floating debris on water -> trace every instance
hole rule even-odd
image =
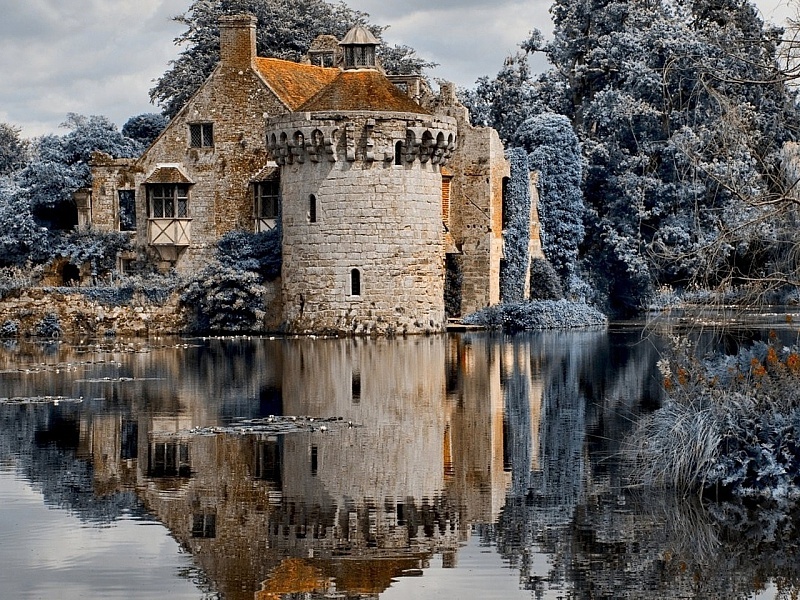
[[[63,403],[81,403],[84,401],[83,397],[49,396],[36,396],[34,397],[24,397],[0,398],[0,404],[50,404],[57,405]]]
[[[196,436],[226,434],[236,434],[240,435],[255,434],[281,434],[303,432],[314,432],[325,433],[339,428],[344,429],[358,427],[350,421],[345,421],[340,417],[323,418],[306,416],[278,416],[270,415],[270,417],[244,420],[225,426],[198,427],[178,432],[172,435],[192,435]]]

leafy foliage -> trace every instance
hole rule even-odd
[[[264,232],[254,233],[241,230],[232,231],[222,237],[218,242],[218,259],[226,267],[237,270],[254,272],[258,274],[262,281],[271,281],[280,276],[282,260],[282,230],[279,224],[276,228]]]
[[[342,2],[334,4],[323,0],[194,0],[185,13],[174,20],[187,26],[187,30],[176,39],[176,43],[184,46],[184,50],[150,92],[151,100],[161,106],[165,115],[173,117],[208,77],[219,59],[219,17],[223,15],[249,13],[257,17],[257,55],[296,61],[304,56],[314,39],[320,35],[329,34],[341,39],[354,24],[367,25],[368,14],[350,9]],[[405,46],[379,47],[379,54],[386,68],[402,73],[420,73],[422,69],[434,65],[417,57],[412,49]],[[383,28],[369,24],[369,29],[380,39]]]
[[[149,146],[160,134],[166,127],[169,121],[165,116],[157,113],[144,113],[128,119],[122,128],[122,135],[138,142],[143,149]]]
[[[0,123],[0,176],[9,175],[24,167],[28,160],[29,156],[28,142],[20,137],[20,129],[12,125],[5,123]]]
[[[663,407],[642,420],[633,438],[632,453],[638,479],[642,483],[688,491],[709,490],[716,494],[725,492],[736,495],[783,498],[800,497],[800,348],[781,347],[774,338],[767,342],[757,342],[733,355],[715,355],[704,360],[696,360],[685,340],[679,340],[673,355],[659,363],[667,396]]]
[[[224,266],[212,266],[205,270],[193,281],[185,287],[180,296],[181,303],[191,314],[189,326],[192,331],[222,333],[245,332],[255,330],[264,316],[263,296],[266,290],[261,284],[257,273]]]
[[[521,302],[525,297],[525,278],[528,270],[529,256],[531,199],[528,161],[526,151],[515,147],[506,153],[510,163],[510,177],[504,198],[505,202],[503,209],[505,221],[504,228],[504,260],[501,266],[500,281],[501,301],[506,302]]]
[[[515,303],[503,303],[486,308],[467,316],[462,321],[467,324],[479,325],[492,329],[502,329],[506,331],[562,329],[603,326],[607,325],[607,317],[591,306],[583,303],[570,302],[566,300],[545,300]]]
[[[535,258],[531,260],[530,275],[530,294],[531,300],[560,300],[564,298],[563,288],[559,277],[552,265],[545,259]]]
[[[541,236],[544,253],[560,276],[571,294],[577,294],[580,278],[578,274],[579,248],[583,241],[585,233],[583,222],[585,211],[581,186],[582,182],[582,163],[579,143],[570,122],[566,117],[552,113],[542,113],[525,121],[515,133],[515,142],[527,151],[530,168],[539,172],[539,217],[541,224]]]
[[[70,263],[79,266],[88,263],[93,276],[103,275],[116,269],[116,263],[119,253],[131,248],[129,235],[124,232],[105,232],[89,229],[70,232],[64,235],[55,246],[55,253],[69,259]]]
[[[69,228],[76,223],[70,221],[69,213],[74,211],[73,193],[79,188],[90,186],[91,176],[89,164],[92,152],[101,151],[116,157],[134,157],[143,150],[140,143],[122,135],[111,121],[101,116],[87,117],[70,112],[63,126],[71,131],[63,136],[46,135],[35,141],[31,162],[18,174],[22,194],[30,204],[31,210],[38,220],[53,228]]]
[[[19,336],[20,332],[20,321],[12,319],[4,321],[0,328],[0,338],[15,338]]]
[[[57,314],[53,313],[48,313],[40,322],[36,324],[34,331],[34,335],[38,337],[54,338],[61,337],[62,331],[60,320]]]
[[[50,258],[50,237],[47,231],[38,225],[35,221],[27,200],[13,181],[6,177],[0,177],[0,266],[23,266],[27,261],[42,262]]]
[[[547,110],[567,116],[582,147],[586,237],[580,252],[594,273],[588,277],[608,298],[608,306],[621,313],[639,310],[658,285],[734,285],[769,271],[779,240],[785,239],[786,257],[797,252],[788,233],[782,236],[778,223],[786,223],[785,187],[779,179],[781,146],[797,136],[797,108],[777,65],[780,31],[764,26],[748,0],[699,0],[689,3],[636,0],[556,0],[551,10],[555,26],[554,40],[546,45],[536,33],[522,45],[525,52],[544,51],[555,68],[536,79],[526,69],[522,53],[505,65],[494,81],[481,80],[476,88],[486,104],[475,111],[509,140],[527,118]]]
[[[444,295],[445,313],[448,318],[453,318],[461,316],[462,304],[463,264],[463,260],[460,254],[446,254],[445,271],[446,269]]]

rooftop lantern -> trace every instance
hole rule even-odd
[[[375,37],[368,29],[361,25],[356,25],[349,31],[339,44],[344,50],[344,69],[376,68],[376,49],[380,42]]]

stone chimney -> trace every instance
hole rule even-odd
[[[251,67],[252,59],[256,56],[256,29],[257,19],[251,15],[220,16],[220,64],[225,67],[242,69]]]

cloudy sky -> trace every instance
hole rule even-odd
[[[20,127],[25,137],[58,132],[68,112],[106,115],[120,126],[131,116],[159,110],[149,103],[149,89],[180,51],[172,42],[184,29],[170,18],[186,11],[192,0],[0,0],[0,120]],[[517,50],[517,45],[535,27],[548,34],[552,28],[548,11],[551,0],[402,0],[346,0],[349,7],[370,13],[372,22],[391,26],[384,36],[388,42],[412,45],[423,57],[441,64],[431,75],[470,87],[480,75],[496,75],[505,57]],[[756,0],[765,19],[778,23],[793,12],[787,0]]]

